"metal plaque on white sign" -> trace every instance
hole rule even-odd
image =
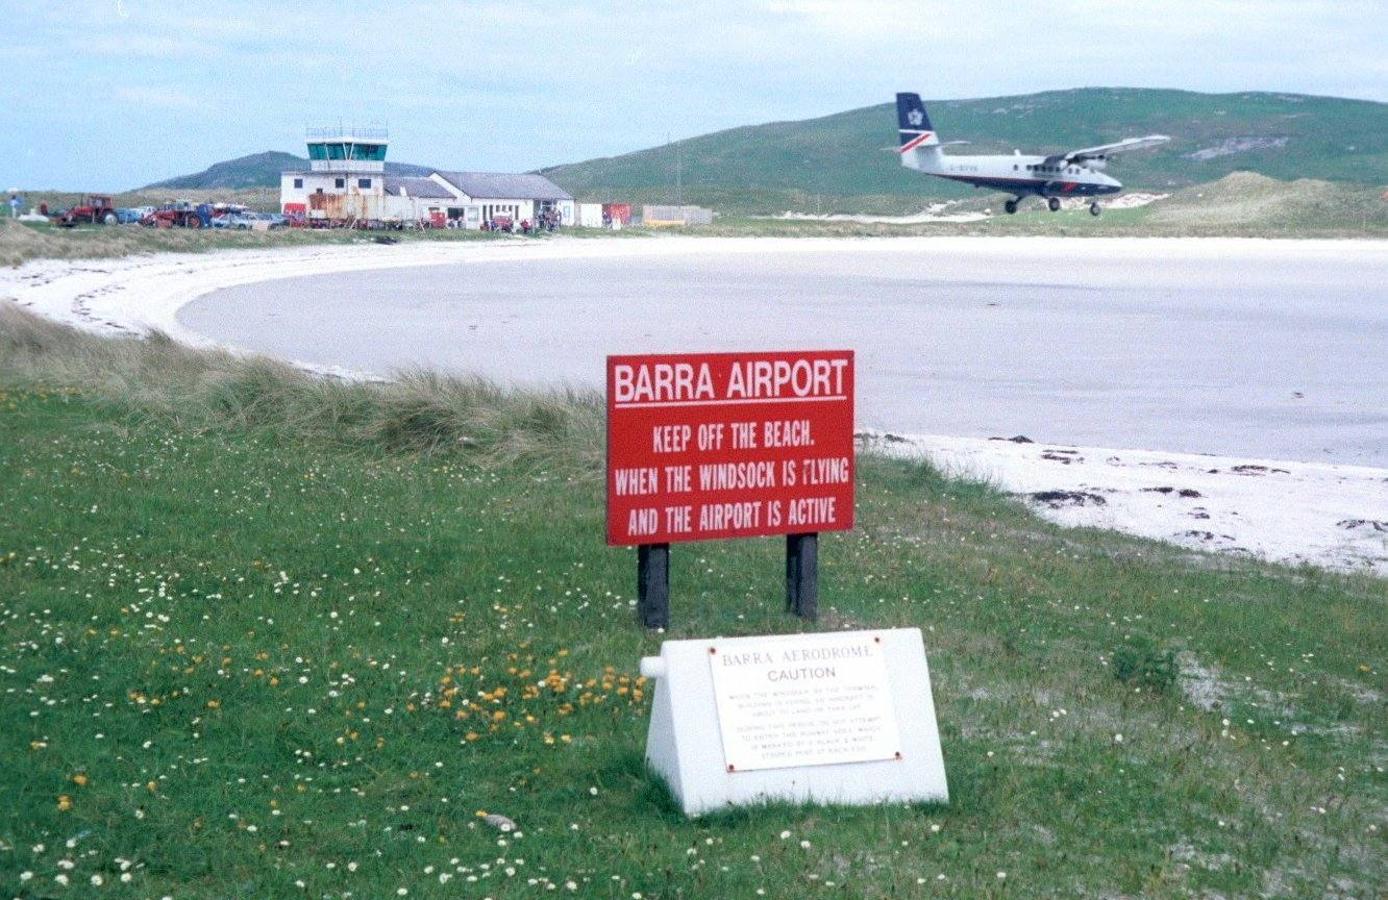
[[[895,717],[891,704],[881,636],[866,632],[724,639],[709,643],[709,660],[725,764],[728,772],[902,759]]]

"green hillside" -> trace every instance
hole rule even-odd
[[[1276,93],[1203,94],[1176,90],[1087,88],[1021,96],[926,102],[941,139],[970,141],[952,153],[1052,152],[1151,133],[1169,134],[1174,140],[1157,150],[1136,152],[1115,161],[1112,172],[1130,189],[1174,190],[1218,179],[1239,170],[1284,179],[1305,177],[1376,185],[1388,183],[1388,103]],[[919,209],[923,200],[968,197],[973,189],[903,170],[889,149],[895,142],[895,112],[891,102],[816,119],[737,128],[634,153],[549,168],[544,173],[580,198],[672,202],[678,165],[684,201],[730,211],[777,212],[787,209],[830,212],[899,211]]]
[[[306,158],[279,151],[267,151],[217,163],[198,173],[180,176],[145,186],[142,190],[166,188],[177,189],[237,189],[279,186],[281,172],[296,169],[307,169],[309,162]],[[403,176],[428,175],[433,168],[405,163],[387,162],[385,166],[387,174]]]

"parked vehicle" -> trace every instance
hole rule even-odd
[[[146,208],[119,208],[115,210],[116,220],[118,224],[139,224],[144,215],[150,211]]]
[[[254,214],[246,213],[234,213],[228,212],[210,219],[210,226],[215,229],[238,230],[249,230],[253,228],[255,221]]]
[[[279,214],[258,212],[244,210],[230,213],[211,219],[212,228],[222,228],[232,230],[267,230],[285,227],[285,217]]]
[[[80,203],[59,214],[54,220],[56,224],[62,227],[74,227],[81,223],[98,224],[114,224],[118,221],[111,197],[104,195],[87,195]]]
[[[213,207],[206,203],[194,205],[189,201],[175,201],[158,207],[141,219],[141,224],[147,227],[168,228],[178,227],[195,228],[211,227]]]

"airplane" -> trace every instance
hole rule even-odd
[[[1047,156],[1024,155],[1014,149],[1014,155],[946,155],[919,95],[915,93],[897,93],[896,98],[900,141],[897,149],[904,167],[931,175],[1013,194],[1015,198],[1005,201],[1004,208],[1008,214],[1015,214],[1021,201],[1029,194],[1045,199],[1052,213],[1060,208],[1060,197],[1070,196],[1091,197],[1117,193],[1123,188],[1120,182],[1102,172],[1111,154],[1152,147],[1170,140],[1169,136],[1155,134]],[[1099,216],[1102,210],[1096,198],[1089,205],[1090,215]]]

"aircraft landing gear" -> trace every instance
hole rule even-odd
[[[1092,216],[1097,217],[1101,214],[1102,210],[1100,205],[1096,200],[1089,205],[1089,211]]]
[[[1052,197],[1047,200],[1048,209],[1052,212],[1055,212],[1059,210],[1061,206],[1060,200],[1056,197]]]
[[[1004,202],[1004,209],[1007,214],[1015,214],[1018,209],[1018,201],[1015,199],[1011,199]]]

